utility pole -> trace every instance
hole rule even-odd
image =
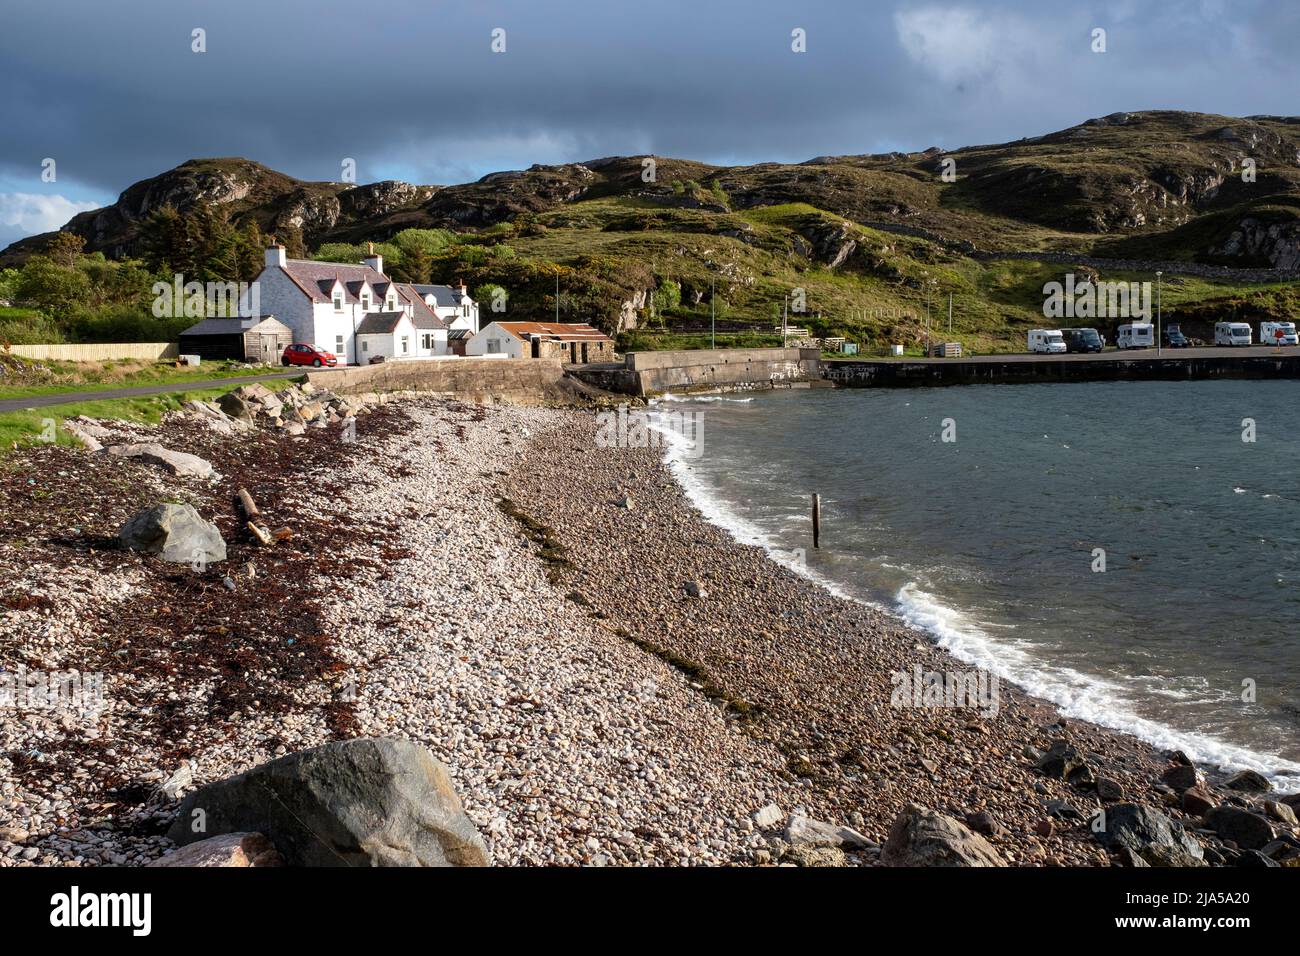
[[[952,330],[953,302],[953,295],[950,291],[948,307],[948,331],[951,336]]]
[[[1162,270],[1156,271],[1158,289],[1157,287],[1157,353],[1158,357],[1162,355]]]
[[[785,347],[787,338],[788,314],[788,294],[783,297],[782,326],[782,347]]]
[[[716,349],[716,307],[715,284],[715,279],[711,277],[711,349]]]
[[[556,277],[555,300],[555,323],[559,324],[560,290],[559,271],[557,267]]]

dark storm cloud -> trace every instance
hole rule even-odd
[[[779,2],[775,0],[434,2],[329,3],[288,0],[201,2],[48,0],[7,9],[0,41],[0,240],[32,227],[40,214],[18,221],[14,195],[100,200],[193,156],[243,155],[303,178],[338,179],[343,158],[357,159],[359,179],[406,178],[424,182],[459,182],[496,169],[646,152],[730,163],[1001,141],[1033,135],[1116,110],[1177,108],[1229,113],[1294,113],[1300,15],[1275,3],[1126,2],[1060,5],[1038,2]],[[39,181],[43,157],[58,159],[59,183]],[[1090,52],[1090,30],[1107,28],[1108,53]],[[790,52],[793,28],[807,30],[807,54]],[[491,30],[506,29],[507,53],[491,53]],[[207,53],[190,52],[192,29],[206,29]]]

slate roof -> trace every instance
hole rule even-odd
[[[379,312],[367,314],[356,330],[356,335],[375,334],[392,334],[406,315],[401,311],[393,312]]]
[[[291,331],[271,315],[255,317],[222,317],[206,318],[181,332],[180,335],[203,335],[240,334],[268,324],[267,331],[283,332],[287,333]]]
[[[287,260],[283,271],[315,302],[329,302],[331,290],[336,279],[344,285],[346,302],[355,303],[359,301],[357,296],[364,282],[374,286],[385,284],[390,280],[369,266],[307,260]]]
[[[443,285],[427,284],[415,284],[411,286],[420,296],[432,294],[438,306],[445,308],[458,307],[467,295],[463,296],[458,288]]]

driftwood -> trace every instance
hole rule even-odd
[[[254,500],[246,488],[241,487],[237,493],[238,500],[246,516],[250,519],[260,516],[260,512]]]
[[[253,521],[249,521],[247,524],[248,529],[261,544],[266,545],[270,545],[274,543],[274,539],[271,534],[260,527]]]

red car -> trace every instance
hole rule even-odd
[[[281,364],[286,367],[292,365],[320,367],[324,366],[333,367],[339,363],[337,357],[332,353],[309,344],[295,343],[286,347],[281,358]]]

